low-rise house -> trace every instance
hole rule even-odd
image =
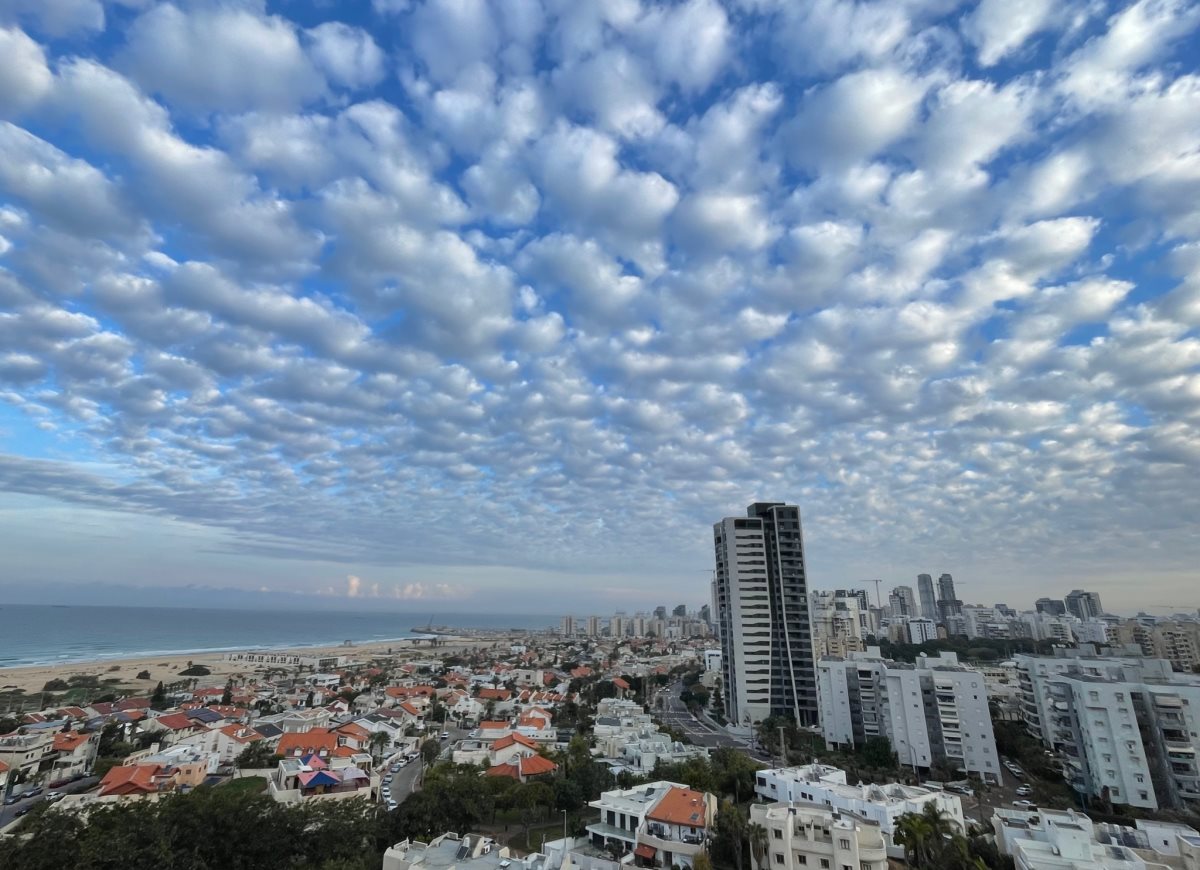
[[[156,765],[169,773],[171,789],[187,789],[196,787],[204,783],[207,778],[217,772],[220,760],[217,753],[196,746],[176,745],[164,748],[154,747],[131,754],[126,761],[126,765],[139,766]]]
[[[173,776],[170,770],[156,763],[116,765],[106,773],[100,783],[99,796],[108,797],[142,798],[173,789]]]
[[[315,755],[323,758],[340,757],[347,757],[359,754],[359,748],[349,745],[350,738],[333,730],[322,728],[314,728],[304,732],[285,733],[280,739],[275,751],[278,755],[297,758],[302,756]]]
[[[202,734],[208,731],[208,726],[204,723],[192,718],[185,712],[177,711],[146,720],[139,727],[142,733],[154,735],[162,745],[170,745],[180,742],[193,735]]]
[[[53,764],[53,771],[49,778],[56,780],[91,773],[98,751],[100,738],[100,732],[71,732],[58,732],[54,735],[52,747],[56,755]]]
[[[600,811],[600,820],[587,826],[588,834],[596,848],[609,849],[623,856],[632,851],[637,859],[665,867],[691,867],[696,855],[706,849],[709,827],[714,823],[717,811],[716,797],[711,794],[699,792],[677,783],[660,781],[628,789],[607,791],[588,805]]]
[[[524,783],[536,778],[552,776],[558,768],[557,764],[544,756],[533,754],[531,755],[515,755],[510,762],[492,765],[484,774],[488,776],[502,776],[512,778]]]
[[[0,763],[4,763],[10,771],[10,779],[18,776],[28,782],[38,782],[43,774],[51,769],[54,756],[53,744],[56,731],[40,731],[32,733],[21,733],[6,735],[0,738]]]
[[[815,804],[777,802],[768,804],[753,804],[750,808],[750,822],[766,828],[767,836],[762,864],[776,870],[815,870],[822,868],[861,870],[888,870],[888,861],[884,835],[877,824],[848,813]]]
[[[552,863],[539,853],[522,858],[495,843],[491,838],[476,834],[469,834],[461,838],[457,834],[446,833],[426,843],[406,840],[391,846],[384,854],[382,870],[558,870],[569,866],[560,859]]]
[[[855,815],[878,824],[886,839],[889,852],[893,857],[900,857],[904,851],[893,843],[893,834],[899,817],[907,813],[921,813],[926,805],[932,804],[938,808],[959,832],[966,831],[961,799],[942,790],[898,784],[848,784],[845,771],[828,765],[814,764],[805,766],[756,771],[755,793],[766,802],[813,803]]]
[[[292,803],[310,799],[343,799],[360,798],[376,800],[381,781],[379,775],[372,772],[372,760],[369,755],[357,754],[347,757],[323,758],[313,753],[299,758],[285,758],[279,761],[276,771],[269,779],[269,793],[277,802]]]
[[[1200,865],[1200,833],[1185,825],[1137,820],[1135,828],[1095,822],[1082,813],[1034,808],[1019,810],[999,808],[991,819],[997,847],[1001,853],[1012,858],[1017,870],[1161,870],[1193,870]]]

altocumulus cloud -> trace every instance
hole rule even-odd
[[[783,0],[269,3],[264,0],[19,0],[0,4],[0,487],[14,502],[37,495],[63,506],[191,524],[223,540],[215,571],[251,590],[263,560],[343,566],[293,574],[292,587],[365,598],[452,599],[529,574],[565,603],[596,574],[649,580],[642,595],[704,598],[708,523],[756,498],[787,498],[804,506],[813,578],[820,586],[951,569],[979,601],[1089,583],[1117,608],[1148,600],[1128,583],[1150,579],[1175,604],[1200,556],[1200,336],[1199,12],[1188,2],[787,2]],[[13,538],[13,564],[53,563],[57,554]],[[91,542],[89,573],[105,580],[105,545]]]

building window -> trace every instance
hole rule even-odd
[[[827,870],[830,866],[829,860],[822,858],[820,861],[820,865],[823,870]]]
[[[839,847],[844,850],[848,850],[850,847],[850,840],[842,838],[844,839],[839,839]]]
[[[774,854],[775,863],[782,865],[784,862],[784,855],[777,853]]]
[[[773,829],[772,832],[775,839],[782,839],[782,834],[781,830],[777,829]]]
[[[797,864],[802,865],[807,865],[807,855],[796,854]]]

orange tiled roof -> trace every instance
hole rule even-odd
[[[614,677],[612,680],[613,685],[619,689],[626,690],[630,689],[630,684],[625,680],[621,677]]]
[[[247,744],[263,739],[262,735],[252,728],[238,723],[232,723],[220,729],[220,732],[237,742]]]
[[[692,789],[672,787],[647,814],[646,818],[671,824],[676,824],[694,827],[705,827],[706,806],[703,793]]]
[[[370,737],[370,732],[366,729],[354,722],[348,722],[339,726],[335,729],[337,732],[355,737],[359,739],[365,739]]]
[[[159,791],[155,779],[161,769],[158,764],[133,764],[135,765],[118,766],[111,768],[100,783],[100,795],[127,795],[151,793]]]
[[[518,762],[521,774],[525,776],[535,776],[550,773],[557,770],[558,765],[550,759],[540,755],[532,755],[523,758]]]
[[[479,728],[482,729],[505,729],[510,727],[510,723],[506,721],[486,720],[480,723]]]
[[[333,752],[337,747],[337,735],[327,729],[319,728],[314,728],[307,731],[286,733],[281,736],[277,749],[277,753],[284,756],[299,754],[304,755],[320,751]]]
[[[81,745],[88,742],[90,735],[76,732],[61,732],[54,735],[53,747],[54,751],[71,752]]]
[[[492,745],[492,750],[498,750],[506,748],[512,745],[517,744],[533,749],[539,749],[539,744],[527,737],[518,733],[514,733],[501,738],[495,741]]]
[[[511,693],[508,689],[494,688],[481,688],[478,693],[478,698],[486,700],[498,700],[503,701],[507,700],[511,697]]]

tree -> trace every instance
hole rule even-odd
[[[756,870],[763,870],[763,861],[768,845],[768,833],[766,828],[757,822],[750,822],[745,829],[754,860]]]
[[[859,752],[864,764],[877,769],[892,769],[895,764],[891,744],[887,737],[876,736],[867,739],[864,743]]]
[[[233,689],[233,680],[231,678],[227,680],[221,699],[221,705],[232,705]]]
[[[713,864],[707,853],[701,852],[694,856],[692,864],[692,870],[713,870]]]
[[[272,747],[268,745],[267,740],[257,740],[246,746],[234,761],[239,769],[262,769],[274,766],[276,756]]]
[[[421,756],[426,765],[431,763],[441,754],[441,745],[435,740],[428,740],[421,746]]]
[[[742,870],[742,861],[744,852],[747,821],[744,811],[728,800],[721,804],[716,821],[716,832],[713,843],[713,851],[716,858],[733,859],[736,870]]]
[[[152,709],[160,711],[165,709],[167,705],[167,698],[163,682],[159,680],[150,700],[150,705]]]
[[[516,809],[524,832],[526,845],[529,846],[529,839],[530,827],[537,817],[542,807],[538,793],[534,789],[536,784],[545,788],[543,783],[524,785],[515,791],[511,800],[511,806]]]
[[[369,741],[372,756],[377,758],[382,756],[383,750],[387,747],[390,742],[390,738],[386,732],[379,731],[372,734]]]
[[[149,670],[143,670],[138,672],[136,676],[137,680],[148,680],[151,678]]]

